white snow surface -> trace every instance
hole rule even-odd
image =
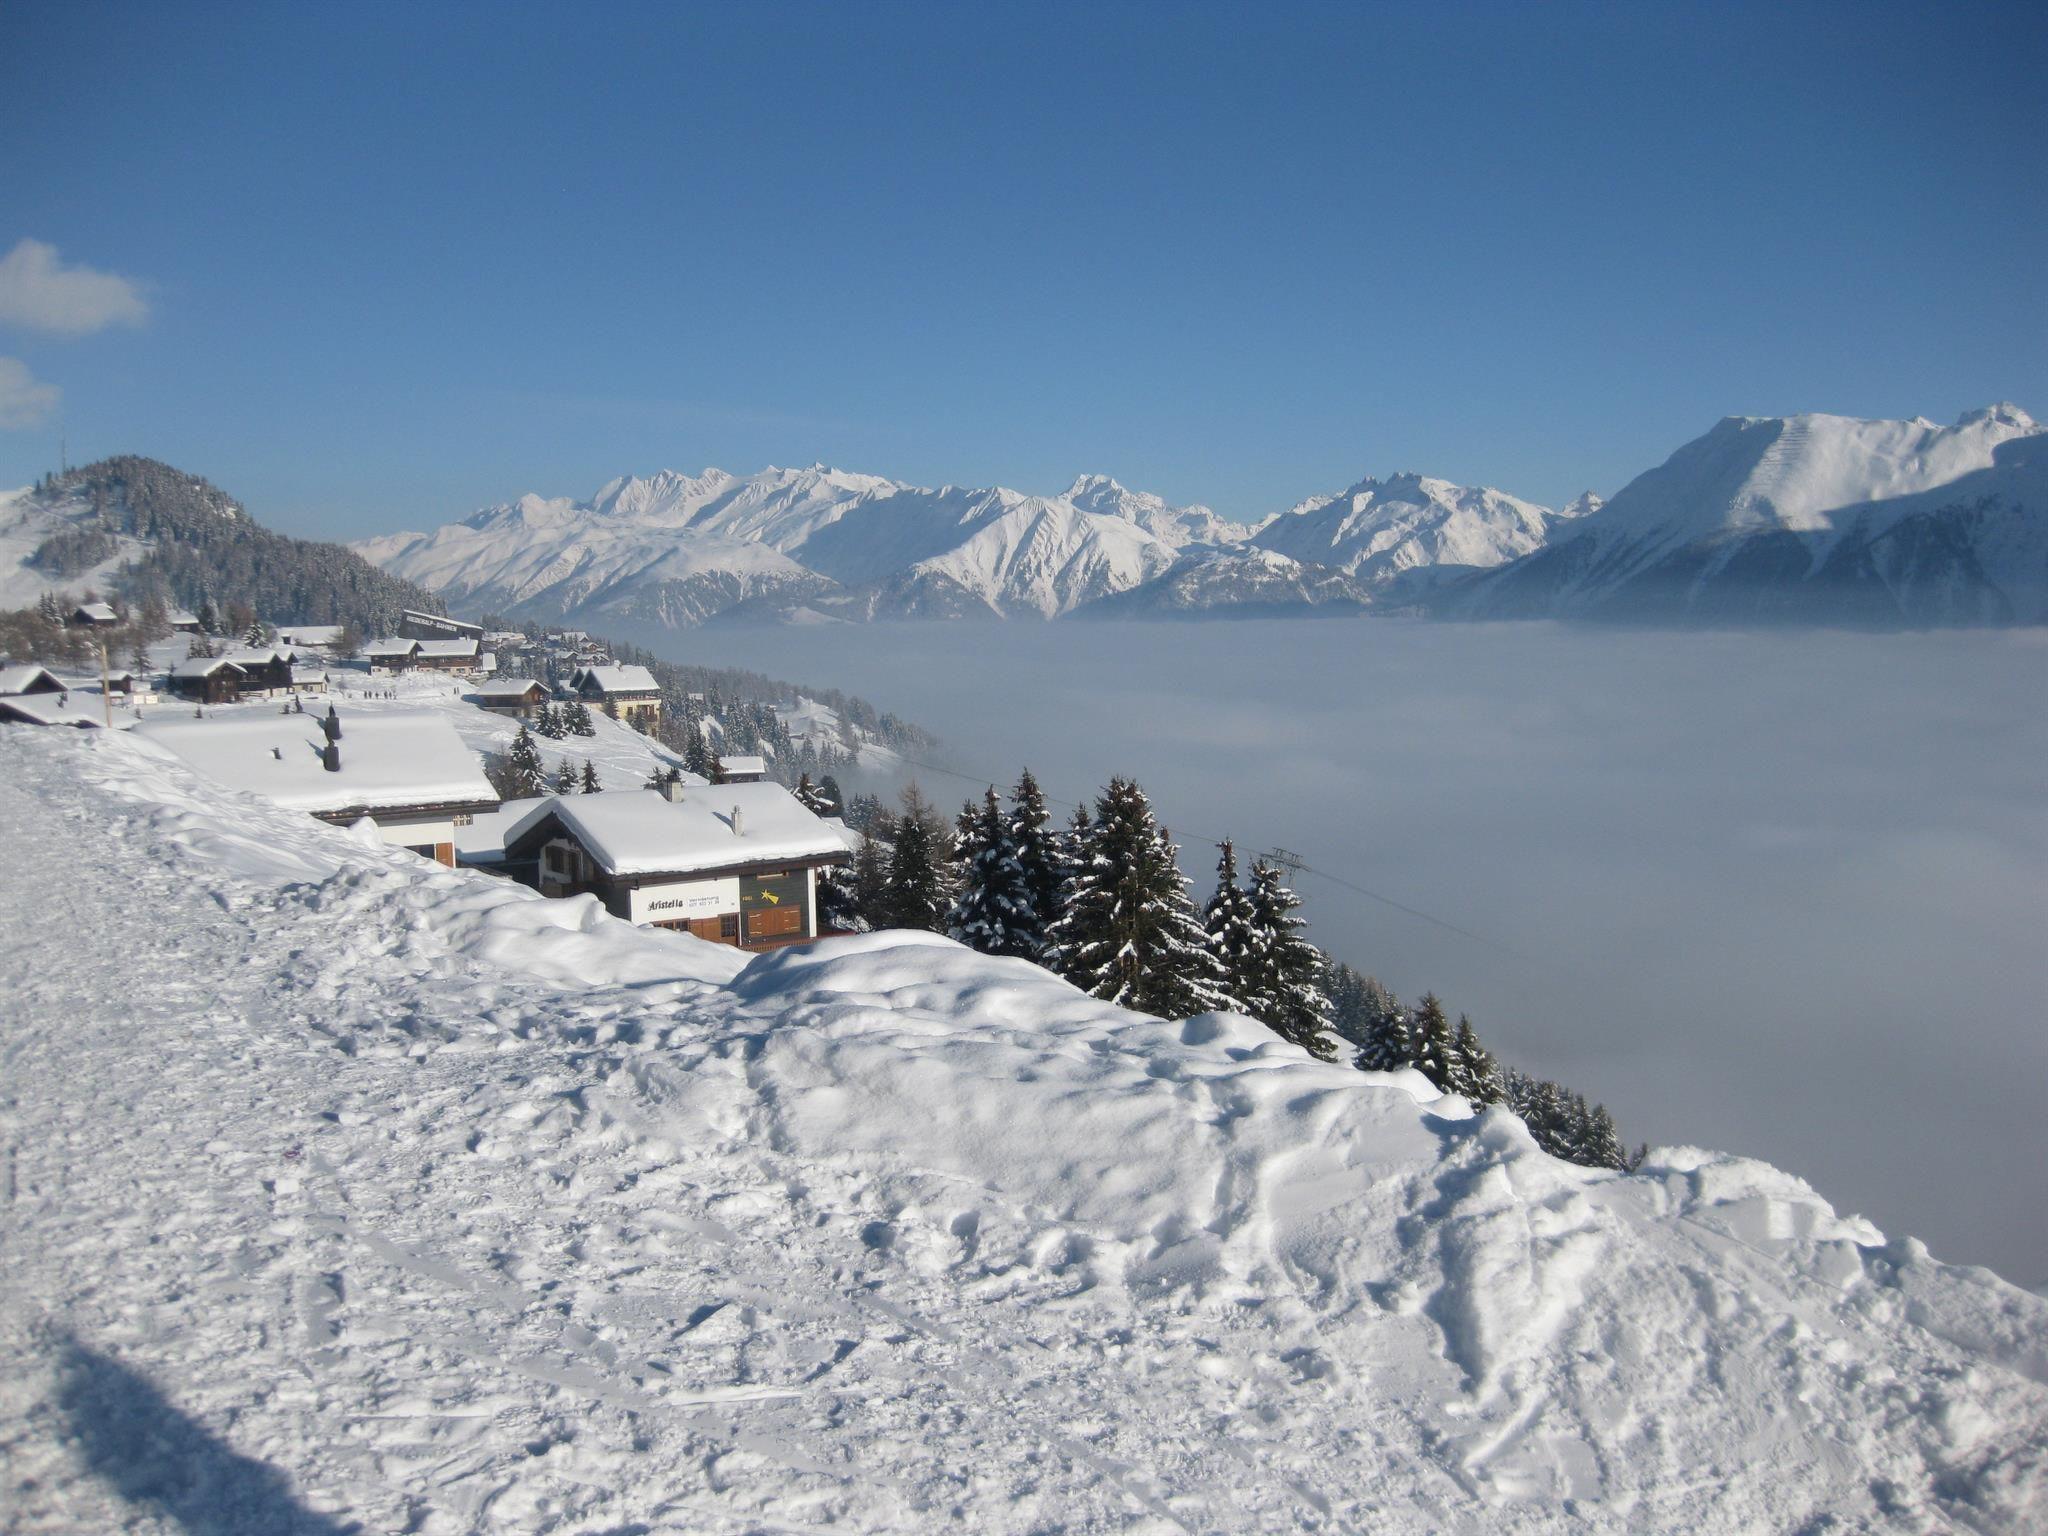
[[[1512,1117],[1432,1096],[1421,1081],[1325,1066],[1231,1015],[1167,1024],[1106,1007],[1023,963],[985,959],[932,936],[869,934],[754,958],[424,861],[206,782],[122,733],[0,731],[0,836],[39,857],[0,878],[0,1128],[0,1454],[10,1531],[1019,1532],[2036,1530],[2048,1505],[2048,1302],[1835,1213],[1798,1179],[1738,1156],[1666,1148],[1633,1177],[1586,1171],[1542,1155]]]

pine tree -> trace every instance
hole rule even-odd
[[[843,817],[846,800],[836,779],[830,772],[821,775],[818,781],[817,792],[823,808],[817,814],[828,817]]]
[[[853,891],[855,909],[860,917],[862,930],[887,926],[889,918],[888,863],[880,843],[871,831],[864,829],[861,833],[850,878]]]
[[[914,782],[901,793],[902,813],[896,821],[894,846],[890,859],[885,907],[888,927],[943,931],[949,904],[944,868],[951,851],[944,824],[932,810]]]
[[[1451,1091],[1449,1086],[1455,1074],[1455,1047],[1453,1033],[1441,1003],[1433,993],[1425,993],[1418,1005],[1413,1025],[1415,1054],[1408,1064],[1420,1071],[1442,1091]]]
[[[792,794],[812,814],[822,817],[833,815],[837,812],[829,807],[824,797],[812,782],[808,773],[801,773]]]
[[[249,648],[261,648],[266,642],[265,627],[258,621],[252,619],[242,637],[242,644]]]
[[[691,773],[708,782],[715,782],[717,775],[717,761],[711,750],[703,722],[694,718],[684,752],[685,768]]]
[[[1134,782],[1115,777],[1096,802],[1096,824],[1087,834],[1065,894],[1064,910],[1047,934],[1060,973],[1093,996],[1163,1018],[1175,1019],[1230,1006],[1220,965],[1212,954],[1173,844],[1156,822],[1146,797]]]
[[[1257,964],[1253,1002],[1256,1016],[1282,1037],[1324,1060],[1336,1060],[1338,1043],[1331,1027],[1331,1005],[1321,986],[1328,962],[1320,950],[1301,935],[1306,923],[1294,915],[1302,901],[1284,882],[1280,870],[1261,860],[1254,865],[1249,898]]]
[[[139,677],[148,674],[151,669],[147,646],[139,636],[134,644],[130,660],[130,667]]]
[[[822,927],[845,932],[866,932],[871,927],[862,911],[857,867],[852,863],[843,861],[819,868],[817,875],[817,896],[819,920]]]
[[[567,758],[563,758],[559,763],[552,785],[552,792],[558,796],[568,796],[577,792],[577,777]]]
[[[1037,950],[1043,951],[1045,929],[1059,912],[1061,887],[1065,874],[1059,850],[1059,833],[1051,826],[1043,792],[1028,767],[1022,771],[1010,797],[1009,833],[1031,900],[1032,937]]]
[[[583,794],[601,793],[602,785],[592,760],[587,758],[583,761],[580,778],[580,789]]]
[[[1221,967],[1223,991],[1230,997],[1232,1010],[1256,1016],[1254,999],[1258,992],[1264,963],[1254,925],[1252,902],[1239,882],[1233,842],[1223,841],[1218,862],[1217,887],[1202,915],[1208,947]]]
[[[532,736],[523,723],[515,736],[507,761],[507,798],[533,798],[544,794],[546,786],[545,767]]]
[[[1456,1090],[1477,1105],[1504,1103],[1505,1093],[1496,1059],[1479,1041],[1467,1015],[1461,1014],[1453,1039],[1460,1070],[1460,1085]]]
[[[595,733],[594,721],[586,703],[579,700],[567,709],[569,730],[575,735],[585,737],[593,737]]]
[[[982,807],[972,816],[958,847],[961,872],[957,893],[947,916],[947,931],[950,937],[982,953],[1036,959],[1038,948],[1037,923],[1032,897],[1005,818],[992,785],[986,792]]]

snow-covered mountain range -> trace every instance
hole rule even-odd
[[[1361,484],[1252,524],[1234,522],[1201,505],[1175,505],[1100,475],[1083,475],[1056,497],[950,486],[933,490],[815,465],[801,470],[772,468],[744,480],[719,471],[615,480],[586,502],[526,496],[426,534],[398,534],[355,545],[369,559],[466,607],[537,617],[609,615],[687,625],[724,613],[734,617],[1058,617],[1109,602],[1122,612],[1180,613],[1366,604],[1398,574],[1424,566],[1494,566],[1537,547],[1560,514],[1502,494],[1412,475]]]
[[[2048,433],[2023,410],[2003,404],[1967,413],[1949,428],[1926,420],[1876,421],[1821,414],[1729,418],[1623,488],[1606,506],[1558,530],[1541,548],[1505,568],[1477,576],[1451,597],[1456,612],[1476,616],[1931,624],[2048,622]]]
[[[372,560],[466,608],[537,617],[614,615],[680,626],[713,619],[1201,615],[1416,608],[1462,617],[1610,617],[1657,622],[1782,620],[1892,624],[2038,622],[2048,617],[2048,447],[2041,427],[2015,405],[1969,412],[1955,426],[1811,415],[1729,418],[1606,501],[1588,492],[1560,509],[1415,473],[1366,480],[1247,525],[1087,475],[1056,496],[949,486],[933,490],[817,466],[737,478],[718,470],[613,481],[587,502],[526,497],[425,534],[398,534],[355,546]]]

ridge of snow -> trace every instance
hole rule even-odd
[[[937,1531],[1447,1529],[1728,1532],[1847,1525],[2023,1530],[2048,1498],[2048,1302],[1835,1213],[1796,1177],[1741,1157],[1669,1147],[1630,1177],[1575,1168],[1541,1154],[1514,1117],[1435,1096],[1421,1079],[1330,1067],[1229,1014],[1170,1024],[1110,1008],[1023,962],[986,959],[932,935],[868,934],[755,957],[614,921],[589,897],[550,902],[504,881],[439,868],[250,797],[230,797],[124,733],[0,732],[0,836],[39,847],[73,879],[0,883],[12,945],[0,960],[12,1081],[63,1086],[10,1099],[10,1282],[0,1299],[0,1422],[18,1515],[32,1529],[117,1529],[131,1519],[117,1492],[176,1447],[203,1453],[168,1486],[200,1488],[231,1446],[239,1494],[334,1512],[371,1529],[702,1529],[786,1523]],[[79,1441],[136,1457],[130,1477],[94,1478]],[[117,955],[74,940],[99,924],[123,935]]]

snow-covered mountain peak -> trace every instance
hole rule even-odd
[[[1336,496],[1310,499],[1262,526],[1253,542],[1306,563],[1330,566],[1376,586],[1421,565],[1498,566],[1540,547],[1558,513],[1488,487],[1464,487],[1437,477],[1406,470],[1383,479],[1367,477]]]

